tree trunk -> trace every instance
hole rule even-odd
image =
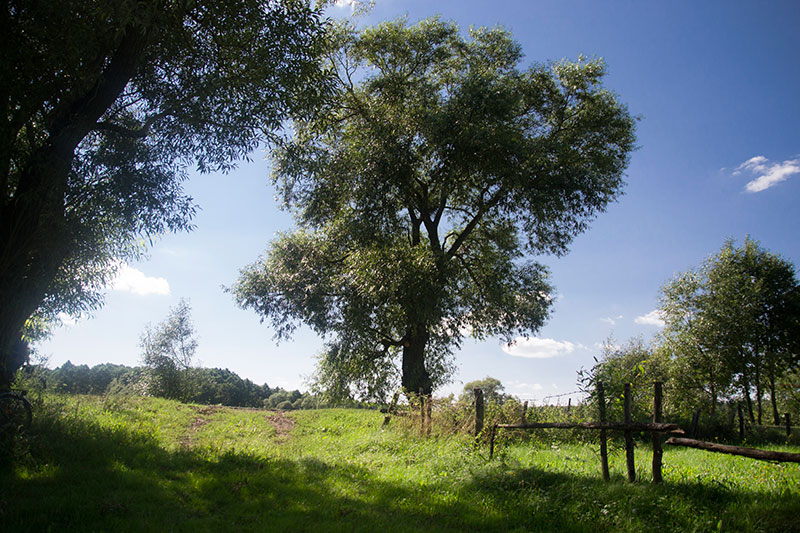
[[[419,324],[414,326],[409,326],[403,345],[402,368],[402,386],[405,391],[410,392],[416,392],[421,390],[424,395],[432,394],[432,383],[428,372],[425,366],[425,349],[430,336],[425,325]]]
[[[710,403],[711,401],[710,410],[710,415],[713,417],[715,413],[717,404],[717,393],[715,384],[712,372],[710,383]]]
[[[68,176],[72,167],[75,151],[103,114],[114,102],[127,84],[142,58],[148,38],[147,32],[135,27],[129,27],[96,83],[54,112],[47,136],[29,158],[17,176],[18,182],[13,194],[5,190],[1,191],[3,205],[0,220],[0,322],[0,384],[7,385],[26,358],[19,345],[25,323],[48,295],[61,266],[73,250],[73,239],[66,220],[64,206]]]
[[[756,389],[757,411],[757,415],[758,425],[762,425],[762,400],[761,379],[760,364],[756,361],[755,370],[755,383]]]
[[[746,370],[743,373],[743,395],[747,405],[748,413],[751,423],[755,423],[755,420],[752,403],[752,399],[750,393],[750,385]]]
[[[781,418],[779,414],[777,406],[776,389],[776,383],[775,376],[774,365],[770,365],[768,368],[768,373],[770,392],[771,402],[773,414],[774,424],[779,426],[781,423]]]

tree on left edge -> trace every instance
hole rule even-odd
[[[223,2],[185,0],[36,2],[12,0],[0,11],[0,108],[0,377],[0,385],[7,385],[26,358],[25,342],[63,313],[78,315],[102,304],[101,290],[121,261],[139,256],[146,241],[163,232],[189,230],[196,207],[181,185],[192,165],[204,172],[227,171],[271,135],[291,109],[313,109],[313,100],[326,89],[316,58],[325,27],[319,9],[302,0],[239,0]]]

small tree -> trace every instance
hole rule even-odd
[[[601,357],[592,369],[579,371],[579,381],[592,400],[596,401],[596,384],[601,381],[604,387],[609,419],[623,420],[623,397],[624,385],[629,382],[632,386],[632,406],[634,418],[645,419],[652,411],[652,403],[653,381],[666,382],[670,379],[670,360],[666,354],[646,344],[641,337],[630,338],[623,346],[617,346],[613,339],[608,339],[603,345]]]
[[[464,385],[463,391],[459,398],[459,401],[469,403],[474,402],[474,389],[480,389],[483,391],[485,402],[495,402],[499,404],[503,403],[507,396],[503,392],[505,389],[501,381],[488,375],[486,378],[469,382]]]
[[[191,310],[186,299],[181,299],[177,306],[171,309],[167,318],[155,327],[147,325],[140,341],[140,346],[143,352],[142,356],[144,365],[148,368],[148,390],[151,395],[182,400],[189,400],[194,392],[192,382],[191,365],[198,343],[194,337],[195,333],[190,315]]]

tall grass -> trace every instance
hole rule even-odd
[[[800,465],[777,465],[683,449],[668,449],[665,454],[665,484],[649,484],[649,449],[639,446],[636,465],[642,481],[632,484],[623,481],[624,453],[612,445],[612,481],[602,482],[595,446],[560,440],[555,433],[538,435],[533,441],[518,436],[501,443],[496,459],[489,463],[485,446],[475,447],[472,437],[439,422],[429,438],[422,437],[411,417],[395,417],[387,428],[382,427],[383,415],[374,411],[337,409],[282,413],[191,405],[148,398],[95,397],[48,397],[39,408],[23,454],[0,485],[0,528],[11,531],[492,531],[797,531],[796,509],[800,508]]]

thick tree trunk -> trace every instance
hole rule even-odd
[[[428,372],[425,366],[425,349],[430,336],[425,325],[421,325],[409,326],[403,345],[402,368],[402,387],[407,392],[417,393],[421,390],[424,395],[428,395],[432,393],[432,383]]]
[[[13,193],[2,189],[2,214],[0,221],[0,385],[8,385],[15,372],[25,361],[24,351],[20,349],[20,341],[25,323],[46,298],[61,266],[74,248],[65,213],[65,201],[68,175],[71,170],[76,149],[127,85],[141,60],[148,40],[148,33],[136,27],[129,27],[104,70],[92,87],[54,112],[47,138],[32,154],[18,175],[18,183]]]

